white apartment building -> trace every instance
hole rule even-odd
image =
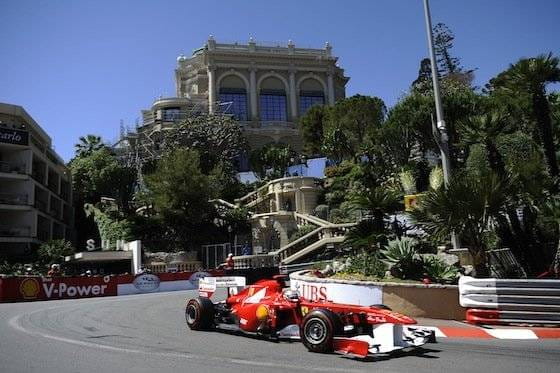
[[[313,105],[333,105],[336,101],[345,97],[345,86],[349,79],[337,63],[338,58],[332,55],[332,47],[327,43],[323,49],[300,48],[290,41],[284,45],[269,43],[258,43],[251,39],[246,43],[219,43],[211,36],[202,48],[194,50],[191,57],[178,56],[175,74],[176,97],[158,98],[149,110],[142,110],[143,120],[138,132],[151,132],[168,126],[194,112],[222,112],[232,114],[243,127],[243,132],[253,150],[269,143],[282,143],[290,145],[299,152],[302,147],[302,141],[297,124],[298,119]]]
[[[74,210],[72,204],[71,179],[70,173],[63,161],[53,150],[51,139],[30,115],[21,106],[0,103],[0,257],[24,257],[32,253],[40,243],[53,239],[73,239],[73,228]]]

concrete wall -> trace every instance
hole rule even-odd
[[[459,294],[457,286],[435,287],[409,287],[401,285],[383,285],[383,303],[396,311],[412,317],[423,317],[443,319],[464,320],[466,309],[459,305]]]

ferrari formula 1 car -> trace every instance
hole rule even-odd
[[[412,326],[416,323],[415,319],[394,312],[382,305],[362,306],[335,303],[327,301],[308,301],[299,296],[298,292],[285,287],[287,276],[276,276],[272,279],[259,281],[245,288],[245,277],[207,277],[199,281],[200,297],[188,300],[185,313],[187,325],[194,330],[204,330],[217,329],[229,331],[239,331],[245,334],[256,335],[275,340],[286,339],[300,339],[309,351],[322,353],[336,352],[364,358],[370,354],[388,353],[397,350],[416,347],[435,340],[433,332],[427,329]],[[224,301],[214,303],[209,299],[219,287],[228,288],[229,297]]]

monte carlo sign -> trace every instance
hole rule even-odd
[[[1,128],[0,126],[0,143],[5,143],[19,145],[28,145],[29,136],[27,131],[15,130],[17,129]]]

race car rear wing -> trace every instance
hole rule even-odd
[[[217,288],[227,288],[228,295],[235,295],[246,287],[246,278],[239,276],[226,276],[224,277],[205,277],[199,280],[199,294],[201,297],[205,297],[209,298],[213,295]]]

